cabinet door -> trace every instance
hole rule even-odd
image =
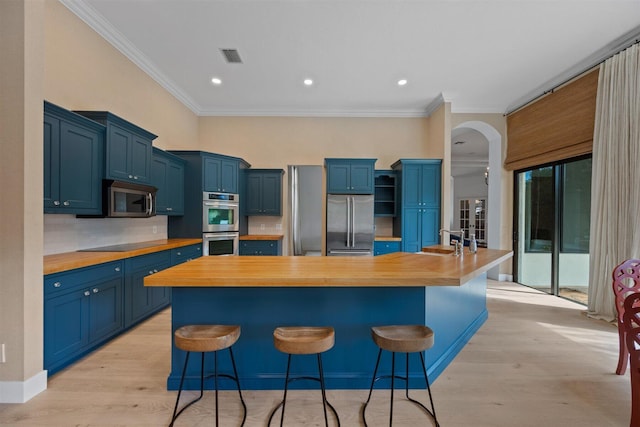
[[[204,182],[203,183],[203,191],[217,192],[221,190],[220,184],[221,162],[219,159],[205,157],[203,163],[204,172],[203,175]]]
[[[44,207],[45,211],[49,208],[55,208],[59,205],[53,204],[56,202],[59,204],[59,147],[59,119],[50,116],[46,114],[44,116],[44,145],[43,149],[44,159]]]
[[[155,186],[158,189],[156,195],[156,214],[165,214],[169,205],[170,190],[169,187],[168,174],[169,164],[167,160],[159,156],[154,156],[152,161],[151,180],[151,184]]]
[[[123,329],[122,302],[123,279],[119,277],[110,280],[101,282],[94,285],[90,288],[91,295],[89,299],[89,339],[92,343],[103,339]]]
[[[171,215],[180,215],[184,214],[184,165],[174,162],[169,162],[168,166],[167,175],[166,187],[168,191],[168,201],[167,212]]]
[[[421,186],[422,206],[436,208],[440,206],[440,194],[441,190],[440,173],[440,165],[422,165]]]
[[[404,252],[417,252],[421,250],[422,246],[421,241],[422,237],[421,233],[422,221],[421,209],[415,208],[403,209],[402,215],[402,225],[403,229],[402,234],[402,244]]]
[[[373,194],[373,179],[374,175],[373,170],[373,166],[369,164],[363,164],[355,163],[351,165],[350,172],[350,189],[353,193],[366,194]]]
[[[260,174],[252,173],[246,177],[246,198],[245,203],[247,215],[258,215],[262,214],[263,198],[263,181],[264,175]]]
[[[228,193],[238,193],[238,162],[234,160],[225,160],[221,160],[220,173],[220,191]]]
[[[402,172],[402,182],[403,190],[402,199],[403,207],[421,207],[422,199],[422,190],[421,186],[422,182],[422,165],[404,165]]]
[[[421,241],[419,250],[426,246],[435,245],[439,243],[439,238],[440,210],[437,208],[428,208],[422,209],[421,218],[421,226],[420,235]]]
[[[129,179],[142,183],[150,183],[150,177],[152,146],[151,141],[140,137],[132,133],[131,144],[131,161],[129,173]]]
[[[102,142],[98,134],[92,131],[61,121],[60,126],[60,167],[59,171],[60,177],[60,200],[62,207],[80,211],[93,209],[99,212],[101,205],[101,177],[102,173],[101,162]]]
[[[153,303],[150,288],[144,287],[144,277],[153,273],[153,268],[149,267],[132,272],[128,285],[127,294],[128,303],[126,305],[127,312],[125,312],[125,328],[135,323],[143,318],[153,310]]]
[[[329,163],[327,172],[328,176],[327,181],[327,193],[347,194],[351,192],[350,185],[351,166],[347,163]]]
[[[60,296],[47,299],[44,304],[44,369],[49,369],[80,351],[89,343],[88,322],[90,292],[86,290],[77,290]]]
[[[282,215],[282,183],[281,172],[276,173],[267,173],[262,176],[262,213],[265,215],[278,216]]]
[[[130,180],[131,154],[132,135],[130,132],[112,124],[108,126],[108,137],[107,162],[107,169],[106,174],[107,178],[121,180]]]

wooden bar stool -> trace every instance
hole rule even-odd
[[[390,412],[389,423],[391,427],[393,418],[394,380],[399,379],[405,381],[405,394],[407,399],[413,403],[419,406],[432,417],[437,427],[439,426],[436,416],[428,378],[425,363],[423,352],[433,346],[434,340],[434,332],[429,328],[422,325],[396,325],[392,326],[371,327],[373,341],[379,347],[379,351],[368,398],[362,408],[362,419],[366,427],[367,425],[365,414],[366,409],[371,397],[374,385],[379,379],[390,378],[391,382]],[[409,397],[409,353],[415,353],[419,352],[431,406],[431,411],[420,402]],[[377,376],[382,350],[386,350],[392,352],[392,356],[391,375],[381,376]],[[406,376],[395,376],[395,352],[406,353]]]
[[[333,347],[335,339],[335,333],[333,327],[279,327],[274,330],[273,336],[275,348],[281,352],[288,354],[287,366],[283,400],[273,409],[270,415],[267,426],[270,426],[273,417],[278,409],[282,407],[280,426],[283,426],[284,415],[289,382],[295,381],[300,379],[311,380],[320,382],[322,396],[325,424],[328,427],[327,404],[335,416],[337,421],[337,425],[340,426],[340,421],[337,413],[334,407],[327,401],[322,364],[321,353],[329,350]],[[298,355],[313,354],[317,354],[317,359],[319,375],[318,377],[301,376],[290,378],[291,355]]]
[[[206,352],[214,352],[214,373],[206,378],[213,377],[215,386],[215,406],[216,426],[218,426],[218,377],[223,377],[231,379],[236,383],[243,409],[243,417],[241,427],[245,423],[247,408],[243,399],[232,349],[232,345],[237,341],[240,335],[240,326],[214,325],[187,325],[177,329],[174,334],[174,341],[177,348],[187,352],[184,365],[177,397],[171,422],[169,427],[173,426],[175,421],[183,411],[203,397],[204,385],[204,360]],[[199,396],[184,406],[179,412],[177,411],[179,403],[190,354],[192,352],[201,352],[201,371],[200,380],[201,384]],[[218,351],[228,348],[233,368],[233,375],[225,374],[218,374]]]

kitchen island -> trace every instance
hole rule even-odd
[[[144,278],[145,286],[169,286],[173,288],[172,313],[172,330],[187,324],[236,324],[242,327],[241,336],[234,349],[242,386],[247,389],[280,389],[283,385],[286,356],[273,348],[272,334],[275,327],[285,325],[334,326],[336,333],[335,347],[323,355],[327,387],[335,389],[363,389],[369,387],[377,350],[370,337],[370,326],[390,324],[426,324],[435,331],[435,345],[425,353],[430,377],[436,379],[488,317],[486,306],[486,271],[511,257],[511,251],[481,249],[475,254],[466,253],[462,256],[432,253],[395,253],[374,257],[203,257]],[[168,389],[177,389],[185,354],[173,346],[171,368],[167,383]],[[189,367],[184,385],[191,389],[199,388],[199,365],[194,357]],[[314,358],[294,358],[292,369],[309,374],[316,372]],[[418,363],[414,363],[410,376],[420,388]],[[220,361],[228,364],[226,354]],[[303,382],[300,387],[310,387]]]

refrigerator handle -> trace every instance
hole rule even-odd
[[[352,205],[351,220],[351,231],[352,235],[351,237],[352,247],[356,247],[355,236],[355,215],[356,217],[355,208],[356,204],[355,203],[355,199],[352,195],[351,200]]]
[[[346,218],[347,231],[346,235],[347,235],[346,247],[351,247],[351,229],[350,231],[351,223],[351,212],[350,197],[346,196],[346,209],[347,213]]]

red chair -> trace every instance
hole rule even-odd
[[[632,405],[630,427],[640,427],[640,293],[632,293],[625,299],[623,321],[626,339],[626,347],[629,353],[631,386],[631,401]]]
[[[640,260],[636,259],[628,259],[619,264],[614,270],[612,274],[612,285],[615,298],[615,304],[617,312],[617,321],[619,336],[619,359],[616,374],[623,375],[626,370],[629,357],[629,353],[626,346],[624,321],[623,318],[625,311],[624,305],[626,297],[633,293],[640,292]]]

